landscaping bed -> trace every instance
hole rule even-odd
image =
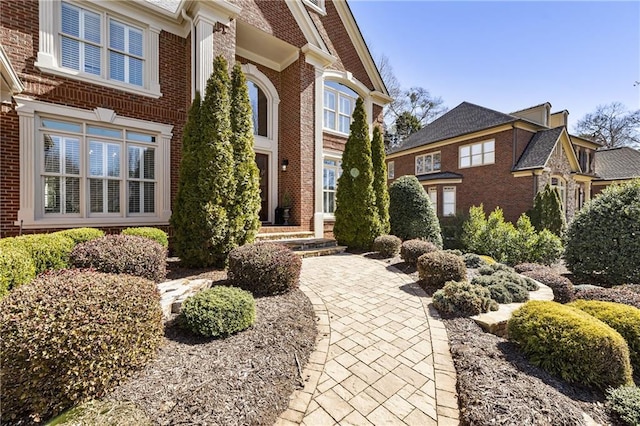
[[[290,394],[302,385],[299,369],[304,367],[315,344],[316,330],[313,308],[307,297],[299,289],[286,294],[256,299],[257,318],[255,324],[247,330],[223,339],[210,339],[193,335],[175,325],[169,325],[165,332],[165,340],[156,359],[143,370],[109,394],[106,399],[117,401],[131,401],[143,410],[156,424],[222,424],[226,425],[257,424],[273,424],[280,413],[287,408]],[[174,265],[168,276],[172,278],[222,278],[224,271],[187,271]]]

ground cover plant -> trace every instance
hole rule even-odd
[[[623,386],[618,388],[608,390],[607,395],[607,402],[610,409],[612,411],[628,426],[635,426],[640,425],[640,388],[633,386]]]
[[[2,420],[9,423],[36,422],[46,419],[86,399],[98,397],[133,371],[143,366],[153,358],[162,340],[163,325],[158,289],[152,281],[137,277],[78,270],[64,270],[41,275],[33,282],[17,288],[0,302],[0,354],[3,361],[0,367],[2,386]]]
[[[91,400],[67,411],[49,422],[47,426],[102,426],[106,425],[129,426],[152,426],[153,423],[140,408],[129,402],[117,403],[107,401]]]
[[[476,315],[490,311],[494,311],[498,309],[498,305],[491,297],[490,291],[481,286],[475,285],[465,281],[456,282],[450,281],[444,285],[442,289],[436,291],[433,296],[433,304],[435,308],[442,313],[457,316],[469,316]]]

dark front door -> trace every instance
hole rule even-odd
[[[269,156],[265,154],[258,154],[257,152],[255,156],[257,165],[259,170],[260,180],[261,202],[261,209],[259,215],[260,220],[263,222],[268,222],[268,201],[269,197],[268,186],[269,185],[268,176],[269,175],[268,164]]]

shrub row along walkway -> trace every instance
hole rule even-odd
[[[411,278],[382,262],[356,255],[344,254],[319,258],[304,259],[301,277],[301,288],[310,298],[318,318],[319,336],[317,346],[303,374],[306,380],[304,389],[295,391],[291,398],[289,408],[278,420],[277,425],[347,425],[390,424],[405,425],[458,425],[457,397],[455,393],[456,378],[445,328],[433,308],[429,309],[430,299]]]

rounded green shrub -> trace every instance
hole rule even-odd
[[[627,305],[640,309],[640,294],[635,293],[624,288],[581,288],[575,291],[575,298],[577,299],[602,301],[626,304]]]
[[[231,251],[229,255],[228,278],[230,284],[247,290],[258,296],[265,296],[288,292],[298,287],[302,262],[299,256],[285,246],[272,243],[257,243],[239,247]]]
[[[640,372],[640,309],[623,304],[601,301],[578,300],[568,305],[579,309],[597,318],[605,323],[618,332],[626,341],[629,348],[631,362],[634,370]]]
[[[53,233],[51,234],[33,234],[11,238],[7,238],[0,240],[0,247],[8,248],[18,246],[27,251],[33,260],[36,270],[36,274],[49,270],[55,270],[69,267],[69,256],[75,244],[72,239],[60,234]]]
[[[469,316],[476,315],[490,311],[494,311],[498,309],[498,305],[491,297],[489,290],[480,286],[471,284],[466,281],[454,282],[456,281],[446,282],[443,288],[435,292],[433,296],[433,305],[439,312],[447,314],[463,316]]]
[[[441,249],[443,244],[439,221],[433,208],[429,197],[415,176],[406,175],[396,179],[389,187],[389,195],[390,199],[389,212],[391,232],[403,240],[422,239],[430,241]]]
[[[580,310],[554,302],[530,301],[514,312],[508,323],[508,332],[511,339],[516,342],[532,363],[567,381],[603,389],[632,383],[632,372],[627,344],[621,335],[603,322]]]
[[[408,240],[403,242],[401,246],[400,253],[401,257],[406,263],[414,266],[417,264],[418,258],[424,254],[436,251],[438,250],[438,247],[434,244],[428,241],[417,239],[412,240]]]
[[[186,299],[182,306],[181,319],[183,326],[195,333],[208,337],[217,337],[226,336],[244,330],[252,325],[255,321],[256,317],[255,302],[253,296],[249,292],[233,287],[218,286],[213,288],[204,290]]]
[[[131,235],[138,236],[150,239],[157,242],[164,248],[168,248],[168,236],[166,232],[160,229],[151,227],[134,227],[130,228],[127,228],[121,231],[121,235]]]
[[[503,284],[512,283],[528,291],[535,291],[539,289],[538,284],[530,278],[521,275],[513,271],[501,270],[494,270],[491,268],[487,268],[483,270],[485,273],[473,278],[472,283],[480,285],[487,286],[495,284]]]
[[[104,231],[94,228],[83,227],[85,228],[77,228],[60,231],[56,232],[55,234],[63,235],[73,240],[74,244],[78,244],[98,238],[102,237],[105,235]]]
[[[72,265],[78,268],[93,268],[102,272],[128,274],[146,278],[158,282],[162,281],[166,276],[166,264],[167,250],[155,241],[139,236],[117,235],[107,235],[107,236],[79,244],[73,250],[70,257]]]
[[[622,386],[617,388],[607,390],[607,407],[613,412],[628,426],[636,426],[640,425],[640,388],[633,386]]]
[[[640,178],[621,186],[613,185],[608,187],[576,214],[567,231],[565,259],[567,266],[578,278],[588,277],[609,286],[617,284],[640,283],[640,211]]]
[[[163,338],[163,325],[159,291],[152,281],[128,275],[116,275],[75,269],[50,272],[42,275],[31,283],[18,287],[0,302],[0,357],[3,361],[0,370],[2,385],[2,421],[15,424],[20,420],[28,423],[47,419],[85,400],[101,395],[133,371],[143,366],[153,357]]]
[[[417,267],[420,280],[425,286],[442,288],[447,281],[461,281],[466,279],[467,271],[464,261],[460,256],[442,251],[435,251],[423,255],[418,258]]]
[[[487,266],[490,264],[483,259],[478,255],[474,253],[465,253],[463,256],[464,261],[467,268],[477,269],[483,266]]]
[[[520,303],[529,300],[529,295],[525,280],[514,273],[498,272],[492,275],[482,275],[473,277],[472,284],[484,286],[490,291],[492,299],[500,303]]]
[[[522,275],[533,279],[551,288],[554,296],[554,301],[561,303],[569,303],[575,299],[573,284],[569,279],[554,272],[549,268],[540,268],[523,272]]]
[[[153,423],[146,413],[131,402],[122,402],[91,400],[67,411],[48,422],[46,426],[101,426],[106,425],[129,426],[152,426]]]
[[[379,253],[383,257],[388,258],[396,256],[400,251],[400,249],[402,242],[399,238],[393,235],[382,235],[374,239],[373,250]]]
[[[12,247],[11,245],[4,246],[0,245],[0,298],[2,298],[8,291],[21,285],[30,282],[36,275],[35,265],[32,258],[26,250],[18,245]]]

